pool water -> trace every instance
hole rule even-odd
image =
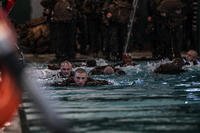
[[[110,75],[112,76],[92,76],[96,79],[105,79],[111,82],[112,85],[93,87],[51,87],[43,84],[42,88],[46,91],[45,94],[50,98],[56,101],[55,107],[57,112],[59,112],[60,116],[72,124],[73,130],[83,133],[131,133],[162,132],[199,132],[200,130],[200,66],[187,67],[187,72],[177,75],[168,75],[156,74],[152,72],[153,63],[140,62],[137,64],[142,64],[135,67],[121,68],[127,72],[127,76]],[[27,123],[25,128],[30,132],[48,132],[40,124],[40,117],[32,104],[27,98],[25,93],[23,107]],[[38,64],[32,66],[32,71],[37,72],[34,76],[38,77],[38,81],[41,83],[45,83],[51,81],[51,77],[47,79],[39,77],[42,75],[37,71],[43,71],[46,66],[42,64]]]

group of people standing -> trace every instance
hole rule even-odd
[[[44,8],[44,15],[46,18],[50,28],[50,36],[53,49],[54,48],[57,59],[70,59],[75,58],[76,53],[89,54],[96,56],[102,52],[106,59],[115,60],[121,60],[124,49],[126,39],[130,13],[133,9],[132,4],[133,0],[57,0],[42,0],[41,4]],[[153,58],[171,58],[180,57],[180,52],[184,46],[181,45],[186,45],[190,48],[189,44],[183,44],[188,42],[192,46],[190,39],[183,41],[183,39],[188,37],[189,35],[182,34],[189,25],[184,23],[187,18],[188,11],[192,11],[190,7],[184,0],[139,0],[137,6],[130,42],[129,49],[131,49],[138,47],[139,50],[145,47],[144,44],[144,40],[148,40],[148,47],[152,47]]]
[[[125,43],[125,39],[127,31],[127,25],[131,8],[131,1],[127,0],[86,0],[82,1],[78,0],[42,0],[41,4],[44,8],[44,14],[49,22],[50,30],[50,36],[53,47],[55,50],[56,56],[59,60],[59,58],[74,58],[76,52],[84,54],[89,53],[97,56],[100,51],[105,53],[106,58],[110,58],[121,59],[123,51],[123,47]]]

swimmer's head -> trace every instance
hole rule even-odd
[[[195,61],[198,57],[198,53],[194,50],[189,50],[186,55],[186,59],[189,61]]]
[[[69,76],[71,74],[72,70],[72,64],[68,61],[67,60],[63,61],[60,65],[60,70],[63,75]]]
[[[104,73],[105,74],[109,74],[107,75],[112,74],[114,73],[114,69],[110,66],[106,66],[103,71]]]

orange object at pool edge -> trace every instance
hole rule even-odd
[[[1,69],[1,74],[0,79],[1,77],[0,84],[0,128],[4,126],[5,123],[11,120],[14,114],[17,110],[20,103],[20,93],[15,84],[15,83],[13,79],[6,69],[2,68],[4,69]]]

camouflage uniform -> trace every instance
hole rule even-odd
[[[122,55],[125,44],[125,40],[127,31],[127,26],[129,18],[130,10],[130,5],[131,5],[128,0],[114,0],[111,2],[105,3],[105,7],[104,7],[106,14],[105,12],[105,17],[104,21],[107,26],[107,32],[105,33],[108,38],[104,38],[106,39],[104,40],[107,46],[106,47],[106,55],[108,59],[119,60],[122,58]],[[107,16],[108,12],[109,13],[113,15],[109,18]]]
[[[160,53],[161,58],[167,58],[171,59],[173,58],[180,57],[180,50],[182,42],[182,37],[183,24],[182,26],[183,18],[184,18],[182,10],[183,6],[183,3],[179,0],[162,0],[157,7],[158,15],[157,20],[159,20],[159,23],[157,23],[157,37],[159,42],[158,51],[160,51],[159,55]]]
[[[145,48],[146,40],[147,42],[150,37],[152,38],[152,35],[148,35],[151,34],[153,31],[153,25],[152,23],[147,21],[149,16],[152,16],[153,10],[152,12],[153,4],[153,0],[139,0],[137,6],[136,12],[135,14],[135,18],[133,22],[133,38],[132,40],[134,41],[132,47],[133,50],[144,50]],[[131,47],[131,46],[132,45],[128,46]],[[145,39],[144,37],[145,35]]]
[[[74,0],[57,0],[57,1],[53,9],[52,23],[54,26],[55,37],[53,41],[54,41],[55,49],[57,51],[55,51],[57,59],[70,59],[75,57],[75,53],[76,33],[76,18],[77,12],[75,8],[75,4]]]
[[[85,17],[86,26],[85,29],[86,37],[85,42],[89,47],[89,52],[95,54],[97,54],[100,50],[102,45],[101,40],[101,7],[102,9],[103,1],[101,0],[85,0],[83,3],[82,10]]]
[[[77,20],[77,35],[76,33],[77,44],[80,46],[77,46],[76,52],[83,54],[85,54],[89,51],[86,51],[87,45],[88,44],[87,41],[87,30],[86,17],[84,13],[83,12],[82,6],[84,2],[84,0],[76,0],[76,7],[78,12],[77,15],[78,13]]]
[[[55,26],[52,22],[51,19],[52,21],[53,15],[53,9],[57,1],[58,0],[41,0],[40,4],[44,7],[43,11],[43,15],[46,19],[47,24],[49,28],[50,34],[49,33],[50,42],[49,46],[51,50],[51,52],[55,52],[55,48],[56,38]]]
[[[198,24],[199,20],[198,21],[199,17],[198,18],[199,11],[199,1],[197,0],[182,0],[185,5],[184,9],[185,9],[186,18],[187,18],[185,22],[184,29],[185,30],[184,35],[185,35],[183,43],[184,43],[184,50],[186,51],[190,49],[193,49],[198,50],[199,48],[199,32],[198,28],[199,26],[199,22]],[[198,52],[200,52],[199,50]]]

